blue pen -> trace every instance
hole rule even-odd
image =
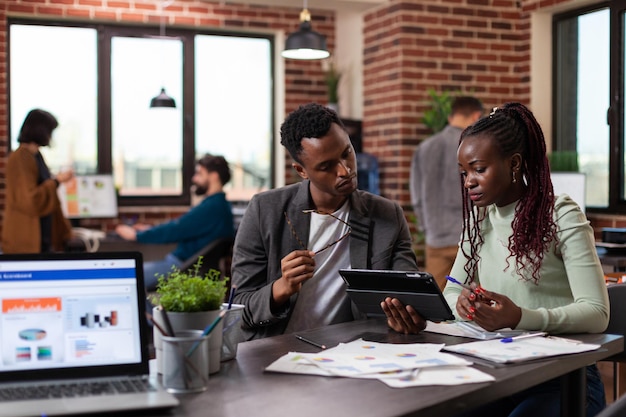
[[[530,333],[512,337],[507,337],[499,340],[503,343],[510,343],[514,341],[527,338],[544,336],[548,333],[544,332],[539,332],[535,333]]]
[[[451,282],[459,285],[463,287],[464,288],[471,290],[471,287],[468,285],[463,283],[452,277],[448,275],[446,275],[446,279]]]
[[[474,289],[468,285],[463,283],[452,277],[448,275],[447,274],[446,279],[451,282],[459,285],[479,295],[481,295],[484,293],[484,289],[479,285]]]
[[[232,286],[231,289],[229,297],[227,310],[231,310],[234,297],[234,295],[236,290],[236,286]]]

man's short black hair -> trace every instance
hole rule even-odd
[[[196,162],[197,164],[205,168],[209,172],[217,172],[223,185],[229,182],[231,177],[231,172],[228,163],[223,156],[215,156],[210,154],[206,154]]]
[[[451,106],[451,115],[459,113],[465,116],[469,116],[476,112],[484,113],[484,106],[480,100],[472,96],[457,96],[454,100]]]
[[[310,103],[299,106],[299,108],[288,115],[282,125],[280,130],[281,138],[281,144],[287,149],[291,156],[296,162],[301,163],[299,156],[302,151],[301,141],[306,138],[320,138],[326,135],[331,128],[332,123],[338,124],[341,128],[345,130],[345,128],[337,113],[325,106],[315,103]]]
[[[49,146],[50,141],[53,130],[58,127],[58,121],[52,114],[44,110],[38,109],[32,109],[27,115],[23,123],[17,140],[21,143],[35,143],[40,146]]]

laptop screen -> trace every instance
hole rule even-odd
[[[27,373],[74,377],[89,372],[104,375],[114,374],[121,369],[134,369],[136,373],[147,370],[147,351],[145,341],[145,308],[141,254],[132,252],[120,253],[102,253],[39,254],[35,255],[0,255],[0,381],[10,374]]]

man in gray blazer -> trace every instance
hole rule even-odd
[[[310,103],[289,114],[281,128],[281,142],[292,156],[294,169],[304,181],[255,195],[250,202],[236,234],[232,264],[232,285],[237,288],[234,302],[245,305],[243,312],[243,325],[248,339],[258,338],[299,331],[360,318],[359,313],[350,301],[338,271],[342,268],[417,270],[416,258],[412,250],[410,233],[401,207],[396,203],[376,195],[357,189],[356,156],[345,128],[335,112],[322,105]],[[417,333],[425,327],[425,320],[410,306],[405,307],[398,299],[388,299],[380,304],[391,328],[401,333]]]

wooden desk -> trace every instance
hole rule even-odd
[[[608,251],[604,248],[596,247],[599,258],[602,265],[608,266],[614,270],[611,272],[626,272],[626,252],[614,252]]]
[[[135,241],[128,241],[121,238],[115,232],[111,232],[106,235],[104,239],[99,240],[98,245],[97,252],[114,252],[137,251],[142,253],[143,257],[143,261],[155,261],[163,259],[169,253],[175,249],[176,244],[148,244]],[[67,250],[71,252],[82,252],[86,251],[85,243],[79,238],[72,238],[67,245]]]
[[[495,382],[454,386],[435,386],[394,389],[376,380],[367,380],[273,373],[265,373],[264,368],[289,351],[318,352],[316,348],[300,341],[292,335],[284,335],[239,344],[237,359],[222,364],[220,374],[210,376],[209,389],[204,393],[179,396],[182,405],[159,415],[168,416],[204,416],[211,415],[223,417],[248,415],[258,417],[295,416],[302,417],[337,416],[381,417],[388,416],[449,416],[518,392],[556,377],[561,377],[565,392],[562,416],[583,416],[585,365],[622,351],[624,345],[622,336],[598,334],[575,336],[585,342],[603,344],[597,351],[502,367],[474,366],[494,376]],[[372,319],[330,326],[301,334],[332,347],[341,342],[348,342],[368,333],[399,343],[428,342],[454,344],[469,341],[466,339],[429,333],[410,336],[400,335],[388,330],[384,320]]]
[[[163,259],[167,254],[174,250],[176,246],[175,244],[149,244],[132,241],[128,241],[123,239],[114,233],[110,233],[101,241],[97,252],[126,251],[138,251],[142,253],[144,262],[149,261],[155,261]]]

